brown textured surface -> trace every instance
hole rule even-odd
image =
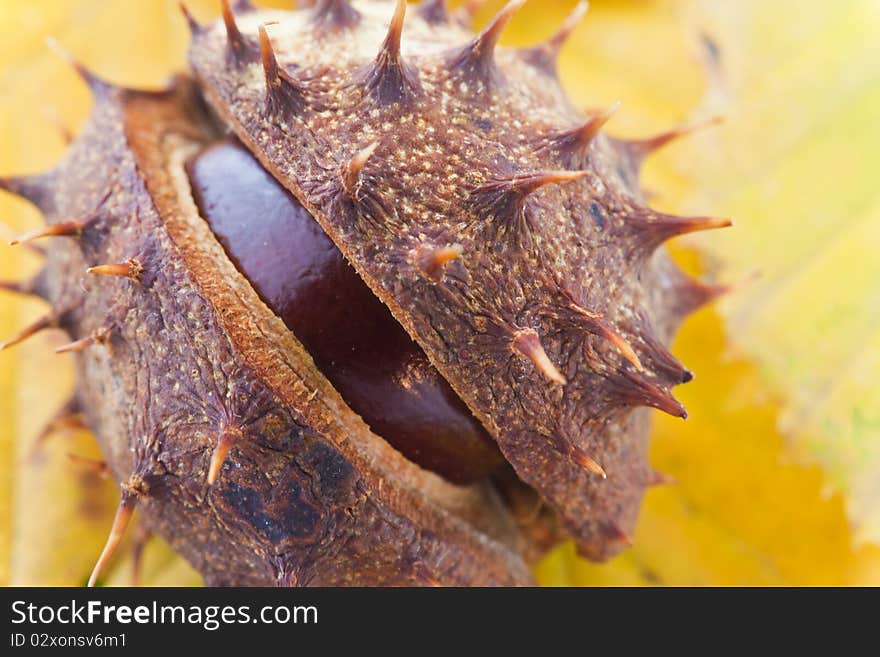
[[[524,584],[532,580],[515,550],[516,534],[496,495],[487,487],[457,488],[412,465],[366,428],[317,372],[307,354],[237,272],[194,209],[184,171],[185,156],[204,138],[188,84],[180,81],[177,91],[166,94],[144,94],[94,86],[97,107],[90,123],[63,163],[49,175],[28,181],[28,192],[53,223],[70,216],[92,216],[79,241],[53,241],[48,260],[49,299],[64,312],[61,324],[75,338],[102,326],[111,328],[109,339],[79,354],[80,396],[116,479],[138,496],[138,513],[214,584],[262,585],[465,584]],[[217,483],[210,488],[204,479],[215,442],[228,429],[239,434]],[[136,258],[143,270],[137,279],[84,276],[87,266]]]
[[[272,45],[263,42],[262,55],[270,64],[273,50],[283,76],[266,81],[258,56],[231,62],[223,24],[196,27],[189,59],[212,107],[262,161],[304,204],[496,439],[521,478],[536,488],[555,509],[585,555],[602,560],[625,547],[652,472],[646,461],[647,414],[636,406],[654,406],[681,416],[686,415],[667,389],[689,378],[664,348],[679,317],[677,296],[685,285],[658,246],[671,236],[702,225],[651,212],[633,183],[637,166],[624,145],[599,135],[588,147],[572,151],[564,134],[587,120],[569,105],[547,68],[527,65],[520,53],[501,48],[492,56],[493,27],[469,46],[470,34],[453,23],[428,24],[413,11],[403,26],[402,57],[415,82],[402,89],[397,101],[362,84],[385,39],[395,2],[354,2],[361,19],[337,31],[315,31],[314,10],[246,12],[238,17],[238,27],[252,45],[263,23]],[[548,357],[568,383],[551,381],[511,346],[513,337],[523,329],[535,330]],[[424,246],[462,245],[462,258],[449,264],[441,281],[423,274],[414,255]],[[536,190],[534,173],[574,167],[587,170],[586,177]],[[342,173],[356,153],[377,143],[353,190]],[[622,336],[637,354],[644,371],[607,338],[610,332]],[[582,467],[587,454],[607,472],[607,480]]]
[[[608,139],[600,131],[607,115],[582,117],[566,101],[551,66],[562,37],[523,52],[496,48],[500,32],[522,1],[514,0],[475,38],[433,2],[405,20],[406,3],[334,0],[293,12],[256,11],[243,1],[211,27],[190,20],[194,81],[181,77],[163,94],[114,89],[81,70],[97,100],[92,120],[60,166],[43,176],[0,180],[0,185],[35,201],[55,234],[36,291],[53,303],[53,311],[29,331],[57,326],[70,333],[80,375],[78,396],[123,492],[123,506],[98,566],[105,564],[133,507],[213,584],[377,584],[507,585],[531,583],[526,564],[569,533],[585,556],[604,560],[628,546],[644,490],[662,479],[647,465],[648,406],[686,418],[669,389],[693,377],[665,347],[681,318],[716,292],[684,276],[662,251],[662,242],[678,234],[728,225],[724,220],[670,217],[648,209],[637,185],[639,163],[652,144]],[[295,196],[496,441],[513,468],[469,487],[455,486],[408,460],[367,426],[319,371],[308,351],[230,260],[194,201],[186,162],[228,129]]]

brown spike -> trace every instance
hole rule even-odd
[[[451,262],[460,258],[462,254],[462,246],[457,244],[441,247],[432,247],[425,245],[419,247],[415,250],[414,259],[421,272],[430,279],[438,282],[442,279],[447,266]]]
[[[628,361],[640,372],[644,371],[644,367],[632,346],[621,334],[614,330],[607,320],[599,314],[588,310],[576,303],[570,293],[566,293],[569,299],[569,306],[574,312],[585,320],[589,331],[601,337],[611,343],[620,353]]]
[[[92,471],[103,479],[109,478],[110,473],[108,465],[105,461],[86,457],[73,453],[68,452],[67,457],[70,461],[87,469]]]
[[[673,279],[670,288],[670,293],[667,303],[675,318],[679,320],[684,318],[703,307],[715,301],[720,297],[735,291],[742,286],[748,285],[760,276],[760,271],[754,271],[738,282],[724,285],[706,283],[697,279],[692,278],[676,267],[670,270],[669,276]]]
[[[697,280],[693,280],[692,293],[692,297],[697,297],[695,307],[699,307],[713,302],[721,297],[731,293],[737,288],[738,284],[710,284]]]
[[[143,271],[143,266],[136,258],[131,258],[122,263],[101,265],[90,267],[86,270],[88,274],[124,277],[128,278],[134,281],[138,281]]]
[[[55,352],[59,354],[64,353],[82,351],[95,344],[103,344],[107,339],[111,330],[105,327],[102,327],[95,330],[89,335],[83,338],[56,348]]]
[[[47,434],[59,430],[67,430],[71,431],[82,430],[86,430],[90,429],[82,412],[75,412],[54,418],[43,430]]]
[[[632,222],[636,229],[635,238],[640,246],[652,251],[665,241],[686,234],[729,227],[733,225],[732,219],[724,218],[702,217],[682,217],[654,212],[648,210],[635,217]]]
[[[234,444],[241,436],[240,430],[229,427],[227,427],[219,437],[212,453],[207,476],[207,482],[209,486],[213,486],[217,479],[224,463],[231,448]]]
[[[46,273],[44,270],[29,280],[24,282],[18,281],[8,281],[0,280],[0,290],[4,290],[20,294],[36,296],[45,299],[48,297],[45,287],[45,282],[44,278]]]
[[[180,1],[179,4],[179,8],[187,23],[190,32],[193,37],[198,36],[205,32],[208,28],[196,20],[185,3],[186,2]]]
[[[682,404],[672,396],[670,392],[656,383],[648,379],[644,375],[624,370],[620,370],[607,379],[611,386],[612,398],[621,403],[653,407],[675,417],[687,419],[688,413]]]
[[[0,290],[2,290],[25,295],[32,294],[30,281],[26,282],[4,280],[0,280]]]
[[[32,242],[23,245],[27,250],[35,254],[43,257],[47,256],[48,252],[44,247]],[[3,235],[2,239],[8,241],[15,238],[16,232],[7,224],[0,222],[0,231]]]
[[[663,377],[670,381],[673,385],[690,382],[694,377],[693,373],[686,369],[678,359],[657,339],[652,334],[648,333],[641,336],[644,342],[654,370]]]
[[[395,62],[400,56],[401,41],[407,6],[406,0],[397,0],[387,36],[383,45],[383,50],[388,51]]]
[[[355,154],[342,168],[341,176],[343,189],[350,198],[354,200],[358,200],[358,193],[362,184],[362,176],[363,170],[370,158],[379,146],[381,144],[377,141],[372,143]]]
[[[223,24],[226,29],[226,42],[229,59],[235,64],[248,64],[257,60],[259,49],[251,38],[241,33],[235,20],[235,14],[229,4],[229,0],[223,0],[222,10],[223,14]],[[253,6],[248,9],[240,9],[237,4],[235,11],[241,12],[254,11]]]
[[[577,171],[540,171],[517,175],[510,177],[506,180],[510,187],[525,196],[532,194],[541,188],[549,185],[578,180],[588,175],[590,173],[584,169]]]
[[[589,171],[537,171],[504,176],[494,179],[474,190],[471,194],[482,195],[497,195],[503,198],[523,200],[545,186],[577,180],[589,175]]]
[[[609,541],[629,547],[633,546],[633,541],[630,535],[625,531],[616,522],[610,521],[603,525],[603,532]]]
[[[582,0],[569,15],[559,30],[545,42],[522,52],[523,58],[532,65],[555,77],[558,57],[563,46],[587,12],[589,4],[586,0]]]
[[[278,65],[274,50],[268,35],[265,24],[261,24],[258,29],[261,49],[261,59],[264,71],[265,80],[268,91],[281,87],[282,82],[280,78]]]
[[[729,293],[731,290],[730,286],[724,285],[711,285],[695,279],[689,279],[689,283],[679,288],[676,301],[676,305],[679,309],[679,314],[684,317],[712,303],[719,298]]]
[[[684,317],[715,301],[721,297],[734,292],[743,287],[752,283],[760,277],[760,271],[755,271],[739,281],[729,284],[710,284],[689,277],[681,273],[680,279],[675,286],[675,297],[673,302],[679,316]]]
[[[566,379],[559,371],[549,358],[541,343],[538,332],[530,328],[516,331],[511,342],[511,349],[518,355],[531,361],[538,370],[548,379],[560,385],[566,385]]]
[[[90,335],[86,337],[66,344],[58,347],[55,349],[55,353],[61,354],[66,353],[83,351],[93,344],[97,341],[93,335]]]
[[[123,537],[132,517],[137,501],[137,495],[127,484],[123,484],[120,500],[108,538],[102,552],[97,561],[89,578],[87,586],[94,587],[98,578],[112,557]]]
[[[318,0],[314,8],[312,21],[319,29],[319,33],[334,32],[351,28],[357,25],[361,19],[361,15],[351,4],[349,0]]]
[[[480,217],[489,216],[509,224],[524,217],[524,211],[530,195],[548,185],[577,180],[588,175],[589,171],[537,171],[498,177],[471,191],[470,202],[476,215]]]
[[[259,26],[260,50],[266,85],[266,96],[267,110],[269,114],[284,116],[301,112],[305,106],[305,98],[302,90],[296,82],[278,64],[272,44],[267,32],[265,24]]]
[[[51,50],[71,67],[89,87],[94,95],[102,94],[111,89],[112,86],[100,78],[79,61],[53,37],[47,37],[44,42]]]
[[[567,446],[570,459],[577,465],[586,470],[601,477],[603,479],[607,479],[607,474],[600,464],[595,461],[592,457],[582,450],[569,443]]]
[[[26,176],[0,177],[0,190],[6,191],[28,200],[45,214],[49,214],[53,206],[53,200],[51,192],[53,184],[49,174],[36,174],[38,175]]]
[[[406,0],[397,0],[396,8],[385,40],[377,58],[366,70],[362,77],[362,82],[366,93],[371,95],[383,105],[398,103],[405,104],[422,91],[417,70],[402,60],[400,51],[402,34],[407,4]]]
[[[723,117],[715,116],[692,124],[674,129],[647,139],[637,140],[626,140],[620,142],[633,160],[639,164],[648,156],[671,142],[699,131],[719,124],[723,122]]]
[[[0,344],[0,351],[7,349],[20,343],[41,331],[50,328],[54,328],[58,326],[59,321],[57,313],[51,313],[39,319],[15,335],[11,338]]]
[[[446,0],[422,0],[418,6],[417,13],[424,21],[432,25],[444,25],[450,23],[450,17],[447,5]]]
[[[239,29],[236,22],[235,16],[228,0],[222,0],[221,10],[227,37],[228,51],[233,61],[240,63],[252,61],[255,57],[255,53],[251,46]]]
[[[27,232],[9,241],[9,245],[13,246],[27,243],[40,238],[58,236],[79,236],[86,225],[86,222],[79,220],[66,220]]]
[[[622,104],[618,101],[609,108],[603,112],[590,117],[584,124],[573,129],[554,134],[547,139],[543,149],[551,149],[559,153],[563,165],[572,168],[578,168],[583,167],[589,147],[607,122]]]
[[[454,53],[449,60],[449,67],[465,79],[490,83],[495,79],[497,72],[494,62],[494,53],[503,30],[516,12],[525,4],[526,0],[510,0],[483,30],[468,44]]]
[[[653,470],[649,470],[644,484],[649,487],[666,486],[676,485],[677,480],[670,475]]]
[[[635,367],[638,372],[643,372],[644,368],[637,354],[627,340],[620,334],[615,331],[609,326],[603,323],[599,326],[601,335],[616,347],[623,357]]]
[[[658,409],[672,416],[686,420],[688,417],[688,413],[685,407],[666,390],[658,386],[655,391],[645,397],[650,402],[649,405]]]

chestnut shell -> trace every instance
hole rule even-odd
[[[192,78],[181,77],[164,93],[113,88],[79,67],[96,98],[94,116],[61,165],[41,176],[2,179],[0,186],[31,199],[44,213],[54,234],[77,238],[53,241],[36,291],[50,301],[53,310],[34,329],[59,326],[77,340],[78,399],[123,490],[119,513],[93,579],[111,554],[133,508],[214,584],[265,585],[511,585],[532,583],[526,563],[567,533],[588,558],[607,559],[628,545],[644,490],[660,480],[647,463],[648,406],[685,417],[669,389],[692,378],[666,347],[679,321],[717,292],[685,276],[667,257],[661,243],[679,234],[727,225],[722,219],[672,217],[649,209],[636,182],[640,162],[665,136],[642,141],[613,140],[599,131],[607,116],[582,116],[566,99],[551,67],[562,37],[526,51],[498,48],[499,33],[523,0],[513,0],[475,37],[449,16],[442,1],[427,0],[404,22],[406,2],[329,0],[297,11],[256,10],[248,2],[224,3],[223,21],[203,26],[190,18]],[[234,135],[321,229],[493,439],[513,468],[467,485],[455,485],[406,458],[363,422],[285,321],[261,283],[241,274],[194,200],[186,163],[221,136],[218,125]],[[540,517],[522,511],[538,501]]]

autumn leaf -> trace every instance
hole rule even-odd
[[[677,392],[692,416],[687,422],[657,417],[652,450],[653,465],[678,481],[648,493],[632,549],[608,564],[591,564],[576,557],[570,544],[557,549],[537,567],[539,579],[548,584],[880,584],[880,454],[880,339],[875,328],[880,314],[880,206],[875,175],[880,163],[880,42],[880,4],[874,0],[778,2],[706,0],[595,0],[563,51],[559,76],[577,107],[602,108],[623,101],[608,130],[618,136],[645,136],[720,113],[726,122],[668,147],[649,161],[643,178],[655,207],[664,211],[734,217],[735,229],[675,244],[675,255],[688,270],[718,282],[746,282],[714,309],[703,310],[685,325],[673,349],[698,378]],[[34,447],[42,428],[69,396],[74,381],[70,361],[50,353],[61,338],[47,333],[0,358],[0,583],[82,584],[100,550],[115,509],[116,488],[79,457],[100,458],[88,433],[62,428]],[[111,81],[155,89],[184,64],[187,32],[174,0],[6,0],[0,10],[0,174],[42,171],[63,154],[65,131],[76,132],[87,116],[91,101],[83,84],[42,42],[50,34],[87,65]],[[532,44],[552,34],[575,4],[574,0],[533,0],[516,16],[504,38],[507,44]],[[146,584],[193,584],[199,577],[155,538],[147,543],[141,570]],[[0,292],[0,337],[11,335],[46,310],[41,303]],[[38,212],[5,193],[0,199],[1,239],[40,224]],[[22,279],[37,270],[39,257],[0,245],[0,279]],[[105,579],[111,585],[131,582],[133,533]],[[217,14],[214,0],[191,0],[192,12],[205,19]],[[707,43],[718,52],[718,70],[706,70]],[[501,3],[493,0],[481,9],[476,20],[483,23]]]
[[[777,6],[751,9],[740,18],[740,42],[758,43],[773,22],[793,21],[803,37],[784,48],[776,43],[767,67],[762,70],[748,51],[732,52],[729,65],[738,72],[730,92],[737,111],[728,128],[720,132],[716,149],[698,153],[692,166],[706,178],[720,181],[712,190],[684,191],[681,203],[723,203],[726,211],[745,218],[750,229],[735,232],[719,254],[720,274],[732,280],[758,266],[763,274],[751,290],[728,299],[720,306],[733,342],[755,361],[765,382],[784,396],[779,425],[798,459],[821,464],[831,486],[846,495],[847,512],[858,542],[880,542],[880,393],[876,385],[880,371],[880,260],[875,253],[880,240],[880,189],[877,184],[880,102],[880,2],[855,1],[812,6],[806,16],[794,16]]]
[[[649,492],[633,550],[609,565],[595,566],[579,561],[567,547],[541,565],[542,579],[549,583],[786,584],[866,584],[880,579],[880,533],[880,398],[875,383],[880,372],[876,326],[880,296],[880,259],[873,253],[880,242],[880,201],[877,184],[880,102],[879,4],[871,1],[778,3],[750,2],[706,2],[598,2],[562,62],[581,61],[580,69],[565,77],[567,87],[598,91],[600,105],[623,95],[625,103],[618,129],[627,136],[650,133],[661,115],[680,121],[721,112],[727,117],[723,126],[669,148],[650,163],[645,180],[660,209],[687,214],[716,214],[737,219],[735,230],[685,242],[702,256],[677,252],[691,267],[720,282],[747,282],[712,310],[702,312],[686,325],[673,350],[699,375],[681,394],[692,414],[685,425],[658,418],[653,447],[654,466],[677,477],[676,487]],[[683,62],[689,52],[693,60],[707,37],[720,54],[720,80]],[[639,90],[630,90],[626,81],[634,79]]]

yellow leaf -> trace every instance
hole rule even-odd
[[[876,174],[880,160],[880,40],[880,4],[875,0],[852,0],[838,3],[799,3],[796,13],[782,3],[755,3],[755,7],[740,7],[739,29],[726,38],[754,46],[740,53],[729,65],[741,70],[731,94],[733,117],[721,134],[716,149],[699,153],[691,164],[702,182],[699,191],[684,192],[681,203],[688,208],[694,203],[719,204],[743,221],[716,252],[724,276],[734,278],[758,267],[763,275],[757,284],[721,304],[732,341],[756,362],[764,382],[782,397],[780,428],[802,461],[820,463],[832,485],[846,495],[846,507],[858,541],[880,543],[880,393],[875,385],[880,374],[880,335],[876,329],[880,314],[880,193]],[[799,32],[782,43],[768,37],[770,30],[792,23]],[[760,66],[762,42],[774,42],[768,66]]]
[[[654,465],[678,478],[678,487],[649,492],[632,552],[607,565],[585,565],[566,548],[549,557],[538,570],[545,581],[557,583],[776,584],[863,584],[880,582],[880,549],[859,542],[880,540],[880,394],[874,385],[880,373],[880,336],[875,329],[880,311],[880,205],[875,175],[880,161],[880,67],[880,3],[873,1],[776,3],[770,2],[594,2],[594,7],[617,27],[617,45],[589,38],[586,28],[564,56],[609,64],[602,76],[635,79],[628,71],[646,61],[667,80],[692,74],[676,54],[693,48],[697,34],[709,34],[721,50],[724,87],[706,88],[702,102],[691,99],[692,112],[725,109],[725,126],[671,147],[647,167],[646,186],[661,193],[656,202],[663,210],[736,217],[738,226],[728,233],[687,240],[706,254],[698,267],[725,281],[738,281],[759,270],[762,276],[721,303],[721,317],[708,310],[690,322],[676,343],[676,352],[699,377],[680,393],[692,413],[686,426],[659,417],[653,448]],[[678,101],[656,93],[636,110],[641,122],[664,113],[663,103],[679,108]],[[593,87],[593,72],[576,73],[563,79],[569,87]],[[669,20],[679,26],[677,36],[669,33]],[[674,96],[687,88],[677,81]],[[631,135],[634,122],[622,126]]]

